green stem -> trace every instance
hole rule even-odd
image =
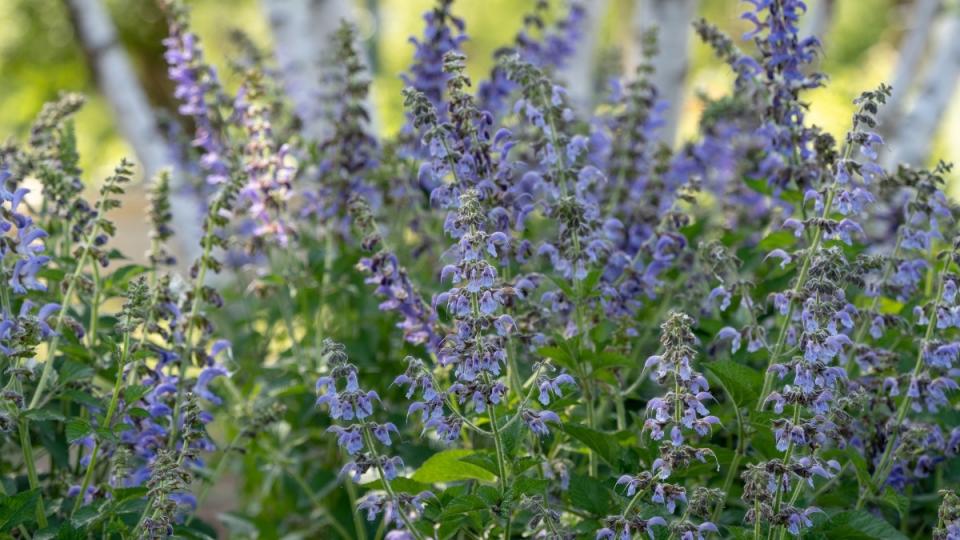
[[[29,485],[31,489],[39,489],[39,481],[31,443],[28,423],[26,419],[21,418],[19,425],[19,433],[22,451],[27,469]],[[37,499],[36,517],[40,529],[48,527],[42,494],[40,494]]]
[[[88,258],[93,240],[99,234],[100,226],[95,222],[90,234],[87,238],[79,259],[73,273],[69,277],[67,289],[64,295],[54,328],[54,334],[48,349],[45,363],[36,388],[26,410],[35,409],[38,405],[49,381],[63,328],[67,312],[72,301],[80,276]],[[35,466],[31,439],[29,432],[29,421],[22,417],[18,423],[20,435],[21,448],[28,471],[28,478],[31,489],[39,489],[39,482]],[[42,528],[47,526],[42,493],[38,496],[37,509],[37,515],[38,523]],[[98,211],[102,211],[102,202],[97,205]]]
[[[760,540],[761,538],[762,525],[761,520],[761,504],[759,498],[754,498],[754,540]]]
[[[725,501],[728,496],[739,469],[740,461],[745,457],[746,447],[746,438],[744,430],[742,414],[740,407],[735,404],[734,408],[736,416],[738,444],[734,455],[732,459],[722,487],[724,499],[718,502],[711,515],[710,521],[716,523],[724,506]]]
[[[5,286],[0,287],[0,307],[3,315],[9,315],[11,312],[11,304],[9,287]],[[6,270],[3,258],[0,256],[0,280],[7,284],[8,280]]]
[[[366,531],[365,526],[357,510],[357,496],[356,489],[351,479],[346,478],[344,484],[352,510],[354,511],[351,512],[357,540],[366,540]],[[397,512],[401,511],[398,501],[397,506]]]
[[[780,512],[783,498],[783,485],[782,478],[777,478],[777,487],[775,493],[773,508],[773,516]],[[791,436],[782,461],[784,468],[788,467],[795,445]],[[800,407],[795,404],[792,425],[794,426],[798,424],[800,416]],[[770,527],[768,533],[768,538],[772,538],[775,534],[775,530],[781,529],[778,527]]]
[[[362,429],[364,438],[368,449],[372,456],[383,486],[388,495],[393,501],[396,508],[396,512],[401,518],[410,533],[418,540],[425,540],[419,530],[414,527],[407,514],[400,506],[400,500],[394,491],[390,482],[382,467],[380,456],[376,449],[375,442],[368,427],[365,424]]]
[[[894,424],[890,430],[890,434],[880,461],[868,485],[858,498],[856,508],[861,509],[869,497],[873,495],[887,475],[887,470],[891,463],[894,444],[897,439],[900,428],[907,415],[912,399],[906,392],[898,407]],[[919,345],[914,367],[911,374],[911,381],[915,380],[923,368],[923,358],[925,345],[931,340],[938,318],[938,312],[947,276],[948,270],[956,251],[952,248],[949,254],[945,257],[939,280],[936,294],[926,330],[924,336]]]
[[[633,508],[640,500],[642,496],[646,491],[646,489],[639,489],[630,500],[625,508],[622,515],[625,519],[629,516],[630,512]]]
[[[37,407],[49,381],[53,366],[53,361],[58,350],[66,315],[76,290],[77,284],[88,259],[92,241],[88,240],[82,251],[80,258],[74,271],[69,277],[67,289],[62,300],[54,328],[53,337],[49,346],[40,379],[27,409],[33,409]],[[99,233],[99,226],[95,224],[89,238],[95,238]]]
[[[498,482],[500,489],[501,495],[505,493],[506,489],[507,475],[507,470],[502,440],[499,429],[497,425],[497,420],[493,404],[488,404],[487,410],[491,426],[497,459],[499,482]]]
[[[173,449],[178,438],[180,412],[185,393],[184,386],[187,368],[192,359],[194,343],[194,331],[196,327],[195,320],[200,310],[202,292],[208,268],[208,261],[211,255],[213,244],[212,237],[214,227],[208,223],[208,231],[202,240],[203,250],[199,263],[199,268],[192,292],[191,307],[185,323],[188,327],[185,333],[187,337],[180,348],[179,373],[177,384],[178,388],[171,421],[171,435],[168,440],[168,448]]]
[[[592,380],[584,373],[585,387],[586,392],[584,396],[586,407],[586,414],[587,426],[592,430],[596,430],[596,419],[594,401],[594,388]],[[597,477],[598,467],[597,456],[595,452],[588,447],[588,476],[593,477]]]
[[[99,319],[99,313],[101,289],[101,283],[99,267],[99,260],[91,260],[91,272],[93,276],[93,291],[91,299],[89,329],[87,334],[88,338],[88,347],[93,349],[96,343]]]
[[[122,386],[123,376],[123,370],[129,355],[131,336],[131,330],[128,329],[124,334],[124,339],[122,353],[118,362],[115,380],[110,402],[102,424],[103,429],[111,429],[111,421],[117,409],[119,401],[119,397]],[[90,459],[89,461],[81,484],[80,491],[76,498],[70,515],[73,516],[80,507],[87,489],[90,484],[98,459],[98,453],[100,446],[100,439],[96,438]]]

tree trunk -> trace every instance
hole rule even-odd
[[[66,0],[77,34],[85,52],[99,88],[112,108],[119,130],[133,148],[145,177],[150,178],[162,167],[169,164],[170,158],[167,144],[158,127],[155,116],[126,53],[118,40],[117,33],[109,14],[100,0]]]
[[[276,57],[288,97],[293,102],[295,111],[303,123],[305,136],[312,139],[321,139],[326,131],[320,93],[320,85],[325,51],[342,20],[353,22],[354,15],[350,0],[262,0],[263,7],[267,15],[272,32]]]
[[[956,92],[958,80],[960,76],[960,39],[956,39],[960,32],[960,12],[952,10],[939,26],[937,36],[937,43],[911,109],[904,117],[894,135],[889,142],[889,165],[905,163],[918,167],[924,166],[929,157],[930,148],[951,99]]]
[[[583,24],[583,34],[576,46],[575,52],[561,71],[560,76],[566,85],[569,97],[577,111],[582,114],[589,113],[594,104],[596,85],[597,48],[601,27],[609,5],[609,0],[595,0],[584,5],[587,19]]]
[[[880,111],[878,117],[881,133],[889,138],[896,132],[905,112],[905,99],[910,93],[911,83],[916,80],[919,73],[935,17],[941,5],[941,0],[916,0],[906,33],[899,45],[899,53],[893,73],[889,80],[892,87],[892,94]]]
[[[837,0],[818,0],[813,2],[809,2],[809,10],[805,18],[803,27],[801,33],[802,36],[816,36],[823,43],[825,37],[829,32],[836,9]]]
[[[110,106],[119,131],[131,146],[141,167],[142,178],[150,180],[161,168],[174,165],[170,148],[158,125],[157,119],[124,48],[119,42],[116,29],[102,0],[65,0],[79,40],[84,50],[98,87]],[[201,203],[184,183],[181,171],[173,171],[171,178],[171,207],[177,232],[177,252],[188,261],[199,255],[199,248],[193,240],[201,235]]]
[[[626,67],[628,76],[632,76],[637,66],[642,60],[641,53],[643,32],[652,27],[658,28],[658,52],[653,61],[655,72],[652,80],[659,90],[661,96],[670,102],[664,118],[664,125],[660,132],[661,139],[671,145],[675,142],[678,121],[682,106],[689,61],[689,43],[691,34],[690,27],[696,13],[697,0],[640,0],[635,4],[632,26],[631,45],[626,54]]]

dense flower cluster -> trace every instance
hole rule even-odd
[[[945,193],[951,167],[882,169],[877,123],[891,90],[884,84],[854,100],[851,129],[839,140],[807,121],[807,91],[826,84],[814,65],[820,42],[800,34],[807,6],[801,0],[748,0],[749,50],[703,20],[692,27],[733,73],[731,94],[706,98],[695,136],[675,147],[659,140],[667,99],[654,84],[655,31],[640,37],[643,50],[637,72],[614,82],[595,112],[574,106],[557,74],[575,51],[592,3],[537,1],[512,44],[497,51],[491,74],[473,91],[464,50],[466,27],[453,0],[439,0],[427,15],[401,95],[407,122],[395,140],[381,140],[371,123],[369,77],[354,28],[344,23],[333,38],[323,81],[331,95],[324,132],[306,135],[282,92],[270,57],[242,38],[236,93],[221,86],[179,1],[166,0],[166,57],[181,115],[194,135],[172,170],[159,173],[149,189],[149,251],[138,265],[112,247],[119,228],[109,219],[134,171],[125,161],[99,185],[97,201],[86,202],[71,118],[83,101],[69,93],[42,109],[25,143],[0,145],[0,354],[0,437],[5,451],[0,490],[0,533],[21,537],[200,538],[215,534],[201,511],[212,487],[227,478],[237,486],[236,508],[219,516],[229,534],[412,540],[470,537],[610,540],[821,537],[901,538],[898,529],[960,539],[960,501],[952,490],[960,442],[955,409],[960,373],[960,209]],[[192,185],[203,215],[199,239],[179,236],[170,195]],[[199,257],[180,268],[177,241],[198,245]]]

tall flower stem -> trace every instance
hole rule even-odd
[[[366,530],[358,512],[354,511],[352,514],[353,523],[357,540],[366,540]],[[350,479],[346,479],[344,486],[347,493],[351,508],[356,508],[358,499],[357,495],[356,488]],[[382,481],[386,483],[385,477],[381,476]],[[301,478],[299,481],[304,482]]]
[[[29,431],[28,422],[25,418],[21,418],[18,424],[21,447],[28,475],[28,481],[31,489],[39,489],[39,483]],[[48,524],[42,494],[40,493],[37,500],[36,513],[37,522],[40,528],[45,528]]]
[[[889,431],[889,436],[879,463],[866,489],[861,492],[856,504],[857,509],[863,508],[867,498],[871,497],[882,484],[888,472],[887,470],[891,464],[893,449],[898,437],[898,433],[907,415],[912,399],[907,392],[899,404],[894,422]],[[939,308],[943,294],[949,267],[956,254],[956,248],[953,246],[944,260],[940,275],[936,294],[926,330],[924,336],[919,345],[914,367],[911,373],[911,381],[916,379],[923,367],[925,346],[931,339],[937,324]]]
[[[120,392],[123,386],[123,370],[129,356],[132,330],[128,329],[124,333],[122,352],[117,364],[117,372],[110,401],[101,428],[110,430],[111,422],[118,406]],[[71,511],[71,517],[79,509],[85,496],[86,491],[91,481],[98,459],[98,454],[100,447],[100,438],[97,437],[77,496]]]
[[[739,471],[739,464],[745,455],[747,438],[744,429],[744,423],[742,413],[738,405],[734,403],[734,411],[736,416],[737,428],[737,436],[738,442],[736,450],[730,463],[728,472],[724,480],[722,488],[725,497],[727,496]],[[724,505],[724,501],[720,500],[712,512],[710,521],[716,523]]]
[[[88,345],[91,349],[95,346],[97,337],[99,318],[99,312],[101,296],[101,279],[99,267],[99,261],[93,260],[90,266],[91,268],[93,288],[91,299],[90,312],[90,320],[88,332]]]
[[[583,305],[585,293],[583,289],[581,280],[577,277],[576,265],[581,253],[581,244],[578,231],[572,227],[570,231],[574,254],[574,266],[572,278],[572,289],[577,297],[573,299],[575,320],[579,341],[579,348],[583,351],[589,344],[589,337],[586,331]],[[559,144],[558,131],[552,114],[546,114],[548,130],[547,136],[556,153],[557,159],[554,173],[561,192],[561,196],[565,198],[569,196],[566,175],[567,167],[564,150]],[[596,430],[593,383],[586,370],[581,369],[585,392],[587,425],[591,430]],[[588,475],[595,478],[597,474],[597,457],[592,449],[588,448]],[[542,90],[540,97],[543,104],[551,103]]]
[[[26,410],[36,409],[48,384],[64,327],[67,312],[72,301],[83,270],[86,264],[95,239],[100,233],[99,221],[95,221],[91,231],[87,237],[74,271],[68,279],[66,288],[54,327],[53,337],[47,351],[46,360],[36,388]],[[28,470],[28,481],[31,489],[39,489],[39,483],[29,430],[29,420],[21,416],[18,427],[22,453]],[[42,493],[38,496],[37,507],[37,514],[38,524],[43,528],[47,525]],[[97,214],[102,216],[104,197],[97,204]]]
[[[376,449],[375,442],[368,426],[364,425],[362,430],[365,443],[372,456],[383,486],[388,495],[395,504],[397,513],[400,517],[410,533],[414,536],[416,540],[425,540],[420,531],[415,528],[407,515],[400,506],[400,500],[393,489],[389,480],[381,464],[381,458]]]
[[[814,235],[812,244],[805,254],[795,285],[788,298],[789,304],[778,338],[765,371],[763,386],[755,408],[758,412],[762,410],[766,399],[772,389],[774,374],[769,368],[777,363],[783,353],[789,328],[796,306],[795,298],[806,284],[813,256],[819,248],[823,237],[823,229],[818,227]],[[830,186],[824,206],[822,217],[828,216],[831,208],[836,188],[836,180]]]
[[[775,493],[773,508],[773,516],[780,512],[783,500],[783,478],[777,478],[777,487]],[[795,447],[793,437],[791,437],[783,458],[782,463],[785,468],[788,466]],[[799,421],[800,415],[800,406],[795,404],[792,425],[796,425]],[[770,526],[768,532],[768,539],[772,539],[782,527]]]
[[[171,436],[168,441],[168,446],[171,450],[175,446],[179,430],[179,418],[185,393],[184,384],[187,368],[192,357],[196,324],[195,321],[200,309],[203,286],[205,281],[208,268],[208,262],[212,254],[213,242],[212,235],[215,234],[213,224],[208,220],[206,233],[202,240],[203,250],[199,263],[199,267],[192,291],[191,306],[186,322],[187,328],[186,337],[182,346],[179,361],[179,375],[177,383],[178,388],[172,416]]]

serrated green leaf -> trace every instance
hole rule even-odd
[[[861,454],[854,447],[848,447],[846,452],[849,462],[853,465],[855,474],[861,489],[871,484],[872,480],[867,463]]]
[[[74,442],[90,434],[93,431],[90,425],[87,421],[77,418],[73,418],[67,422],[66,429],[66,435],[68,442]]]
[[[46,406],[45,408],[35,409],[30,409],[22,413],[22,416],[31,420],[32,421],[64,421],[65,418],[61,412]]]
[[[474,450],[456,449],[447,449],[432,456],[410,477],[415,481],[428,484],[449,482],[472,479],[486,481],[492,481],[497,477],[481,467],[463,461],[462,458],[474,453]]]
[[[779,231],[773,232],[760,241],[755,249],[765,253],[777,248],[788,248],[794,245],[796,238],[792,232],[783,230]]]
[[[489,508],[489,503],[483,498],[478,495],[472,494],[465,494],[454,499],[444,506],[441,516],[444,517],[467,513],[479,510],[485,510]]]
[[[0,496],[0,531],[8,531],[34,519],[36,516],[36,508],[40,495],[39,489],[32,489],[12,496]]]
[[[901,520],[906,519],[910,510],[910,499],[904,495],[895,491],[888,486],[879,500],[897,512]]]
[[[390,481],[390,486],[394,491],[404,493],[416,494],[429,489],[429,485],[404,477],[398,477]],[[360,486],[366,489],[373,489],[380,490],[384,489],[382,481],[379,478],[370,482],[365,483]]]
[[[558,365],[571,369],[575,367],[573,360],[568,352],[563,348],[552,346],[538,348],[537,353],[542,357],[551,359]]]
[[[515,479],[510,489],[510,494],[512,499],[517,499],[521,495],[532,495],[543,494],[549,484],[549,480],[524,476],[520,476]]]
[[[628,367],[630,364],[630,360],[624,355],[618,352],[610,351],[601,351],[601,352],[589,355],[590,362],[595,370],[613,367]]]
[[[148,411],[142,408],[138,407],[133,407],[126,410],[126,413],[132,417],[139,418],[147,418],[151,416]]]
[[[705,364],[707,369],[720,383],[727,394],[738,407],[753,407],[759,398],[763,383],[763,376],[756,370],[742,364],[728,360],[720,360]]]
[[[569,488],[567,491],[567,495],[571,503],[576,507],[587,511],[592,514],[600,516],[607,515],[611,508],[611,495],[609,490],[597,479],[575,474],[571,475]]]
[[[139,400],[149,392],[150,388],[144,385],[135,384],[126,387],[123,391],[123,397],[125,402],[129,404]]]
[[[592,450],[605,461],[616,469],[619,469],[619,457],[621,454],[621,448],[612,436],[585,427],[572,424],[565,424],[560,428],[569,435],[583,444],[588,448]]]
[[[864,510],[840,512],[817,524],[810,530],[810,534],[833,540],[907,540],[907,537],[883,519]]]
[[[92,378],[95,373],[94,369],[86,365],[80,363],[65,359],[60,364],[57,370],[59,384],[67,384],[73,382]],[[68,352],[71,346],[61,346],[61,351]],[[87,355],[87,349],[81,348],[83,355]]]
[[[105,409],[103,402],[89,393],[80,391],[72,388],[64,391],[64,396],[75,402],[85,405],[91,408],[100,409]]]
[[[495,456],[493,456],[486,452],[476,452],[476,453],[466,456],[460,460],[467,463],[481,467],[495,475],[499,473],[498,467]]]
[[[498,423],[501,427],[500,435],[506,457],[515,455],[524,435],[524,424],[520,421],[516,421],[507,427],[503,427],[505,423],[509,422],[509,417],[505,415],[498,420]]]

